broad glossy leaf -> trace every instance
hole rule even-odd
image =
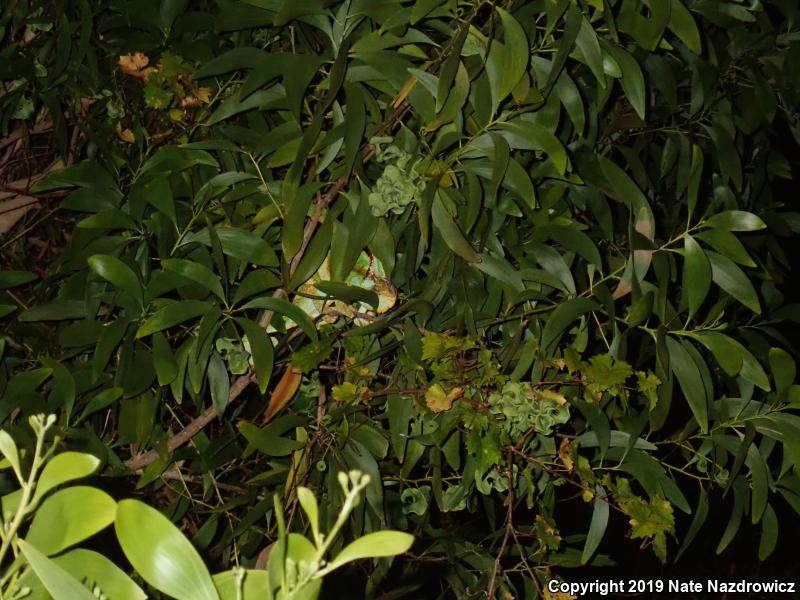
[[[109,600],[121,599],[144,600],[148,597],[141,588],[123,571],[108,558],[97,552],[81,548],[76,548],[58,556],[53,562],[80,581],[84,581],[99,588]]]
[[[704,225],[710,227],[723,229],[729,231],[740,231],[744,232],[753,231],[766,228],[766,224],[759,217],[752,213],[744,211],[734,210],[729,210],[714,215],[705,221]]]
[[[360,559],[378,557],[388,557],[403,553],[410,549],[414,541],[414,537],[409,534],[397,531],[380,531],[363,536],[347,545],[329,564],[329,569],[336,569],[349,562]]]
[[[201,316],[207,313],[211,306],[208,302],[195,300],[182,300],[168,304],[157,311],[151,316],[145,320],[136,333],[138,339],[169,328],[184,322]]]
[[[8,432],[4,430],[0,430],[0,451],[5,459],[11,465],[14,470],[15,474],[21,477],[22,473],[20,469],[19,452],[16,444],[14,440]]]
[[[271,600],[272,597],[269,589],[269,575],[266,570],[256,569],[247,569],[244,574],[244,580],[242,586],[242,591],[241,600]],[[238,580],[238,573],[234,570],[230,570],[219,573],[213,575],[212,579],[221,600],[237,600]]]
[[[74,486],[58,491],[47,498],[36,511],[26,538],[29,543],[35,546],[46,555],[52,555],[88,538],[105,528],[114,521],[117,505],[113,498],[99,489],[86,486]]]
[[[319,533],[319,507],[314,493],[309,489],[300,485],[297,489],[297,497],[306,515],[314,537],[315,543],[319,544],[321,540]]]
[[[58,454],[49,460],[42,471],[37,484],[33,500],[35,504],[51,490],[64,483],[89,476],[99,468],[101,461],[93,455],[87,453],[67,451]]]
[[[670,16],[668,24],[668,28],[695,54],[699,55],[702,51],[701,37],[696,23],[690,12],[681,0],[670,0],[671,6]]]
[[[224,412],[229,400],[230,384],[229,375],[225,363],[218,352],[212,352],[210,356],[207,368],[207,374],[210,393],[214,408],[218,416],[221,416]]]
[[[201,558],[189,540],[160,512],[136,500],[124,500],[119,503],[116,516],[115,528],[122,550],[138,574],[149,584],[160,591],[178,600],[220,600],[213,582]]]
[[[225,302],[225,295],[222,285],[218,276],[206,266],[196,262],[182,259],[166,259],[162,261],[163,267],[168,271],[176,273],[180,276],[195,282],[199,284],[218,297],[221,301]]]
[[[279,263],[277,256],[272,248],[268,245],[264,239],[249,231],[242,229],[230,227],[217,227],[216,232],[225,254],[260,266],[277,267]],[[187,235],[183,243],[196,242],[211,246],[209,231],[205,229],[195,235]]]
[[[248,340],[252,357],[256,372],[259,390],[263,394],[266,390],[272,373],[274,360],[274,351],[271,339],[264,329],[254,322],[248,319],[242,318],[237,318],[236,321],[243,329]]]
[[[18,543],[21,551],[34,571],[54,600],[97,600],[93,594],[65,570],[31,544],[21,539]]]

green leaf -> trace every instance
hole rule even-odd
[[[526,72],[530,54],[528,40],[524,30],[517,20],[509,13],[496,5],[496,10],[500,15],[503,26],[507,62],[503,66],[503,72],[500,87],[498,101],[502,101],[514,88]]]
[[[254,569],[245,570],[241,599],[244,600],[272,600],[269,578],[269,574],[266,570]],[[237,600],[238,584],[239,573],[234,569],[213,575],[213,581],[219,594],[220,600]]]
[[[267,244],[265,240],[253,233],[245,230],[231,227],[217,227],[216,232],[225,254],[260,266],[275,267],[279,266],[279,261],[273,249]],[[211,242],[209,231],[206,229],[194,235],[187,235],[182,245],[192,242],[197,242],[210,246]]]
[[[146,600],[147,596],[141,588],[123,571],[110,560],[97,552],[81,548],[76,548],[58,556],[53,562],[80,581],[84,581],[99,588],[106,597],[113,600],[117,598],[129,600]]]
[[[176,362],[169,343],[163,333],[157,331],[152,338],[152,352],[153,362],[159,385],[164,386],[168,385],[178,376],[178,366]]]
[[[699,240],[703,241],[716,251],[741,265],[749,267],[756,267],[756,263],[752,259],[743,245],[733,233],[723,229],[707,229],[698,233],[695,237]]]
[[[604,48],[609,51],[616,62],[620,65],[622,72],[622,76],[620,82],[624,92],[639,117],[644,121],[646,118],[646,92],[644,79],[640,65],[629,53],[620,47],[609,44],[604,44]]]
[[[734,377],[741,371],[743,362],[741,352],[740,354],[741,345],[731,338],[719,332],[705,331],[693,332],[690,335],[702,343],[714,356],[720,366],[729,376]]]
[[[751,498],[751,509],[750,514],[752,524],[756,524],[761,520],[767,505],[769,490],[769,470],[766,461],[755,444],[751,444],[747,450],[747,454],[746,463],[750,470]]]
[[[458,226],[447,211],[438,193],[434,197],[433,203],[431,209],[431,215],[433,223],[442,236],[443,240],[450,249],[468,262],[477,263],[481,263],[481,258],[466,239]]]
[[[700,55],[702,51],[701,37],[698,29],[693,17],[681,0],[671,0],[671,8],[668,28],[695,54]]]
[[[191,319],[199,317],[207,313],[211,306],[208,302],[195,300],[181,300],[166,305],[144,321],[136,333],[136,338],[141,338],[177,325]]]
[[[4,430],[0,430],[0,452],[12,467],[18,478],[22,478],[22,473],[20,469],[19,454],[17,446],[12,437]]]
[[[117,209],[109,209],[101,211],[78,222],[77,227],[81,229],[94,229],[111,230],[120,229],[132,231],[137,229],[136,222],[131,218],[129,214]]]
[[[409,534],[397,531],[380,531],[363,536],[347,545],[328,565],[328,570],[334,570],[351,561],[367,558],[388,557],[403,553],[409,550],[414,541],[414,537]]]
[[[439,75],[437,88],[435,109],[437,113],[441,112],[445,104],[447,99],[451,94],[453,87],[453,82],[459,69],[461,54],[464,44],[469,32],[469,26],[463,23],[454,39],[452,49],[442,65]]]
[[[764,561],[771,555],[775,548],[778,536],[779,528],[779,524],[774,510],[770,504],[767,504],[763,517],[762,522],[761,538],[759,544],[758,557],[760,561]]]
[[[242,307],[244,309],[265,309],[274,311],[294,321],[311,339],[315,341],[319,339],[317,330],[313,322],[303,310],[283,299],[266,297],[268,298],[257,298],[249,302]]]
[[[19,314],[17,318],[20,322],[52,321],[78,319],[86,317],[86,303],[81,300],[60,300],[35,306]]]
[[[745,504],[746,484],[742,475],[736,479],[733,486],[734,490],[734,504],[730,514],[730,518],[721,538],[716,550],[717,555],[721,554],[734,538],[740,527],[744,511]]]
[[[93,395],[85,405],[83,410],[80,416],[79,421],[84,419],[91,414],[107,407],[123,396],[124,388],[116,386],[104,389]]]
[[[516,292],[522,292],[525,287],[521,277],[520,272],[516,271],[505,259],[488,254],[480,254],[480,262],[474,264],[475,267],[489,276],[507,285]]]
[[[21,539],[18,543],[21,550],[31,567],[54,600],[96,600],[95,596],[65,570],[43,554],[32,545]]]
[[[605,73],[603,65],[603,56],[596,33],[591,25],[585,17],[581,15],[581,24],[580,29],[576,38],[576,45],[578,48],[601,88],[605,88],[606,84]]]
[[[593,555],[603,538],[607,527],[609,516],[609,503],[605,496],[605,491],[600,485],[596,485],[592,516],[581,558],[581,564],[586,564]]]
[[[551,355],[554,350],[557,343],[570,324],[583,315],[593,310],[597,310],[599,306],[590,300],[585,298],[573,298],[559,305],[555,309],[547,319],[542,335],[541,347],[547,356]]]
[[[160,591],[179,600],[220,600],[213,582],[201,558],[189,540],[160,512],[136,500],[124,500],[119,503],[116,516],[115,528],[120,545],[125,555],[138,574],[149,584]]]
[[[273,426],[279,421],[276,421],[262,428],[259,428],[251,423],[244,421],[240,421],[237,426],[239,430],[248,442],[253,447],[265,455],[275,457],[288,456],[293,452],[303,447],[304,443],[282,437]]]
[[[207,267],[199,263],[182,259],[166,259],[162,261],[163,267],[168,271],[173,272],[183,277],[199,284],[215,295],[223,302],[225,302],[225,295],[219,278]]]
[[[415,25],[432,11],[440,5],[444,3],[445,0],[416,0],[411,10],[410,23],[411,25]]]
[[[686,234],[684,238],[684,255],[683,284],[686,290],[689,307],[689,318],[696,314],[710,290],[712,274],[710,262],[701,247],[691,235]]]
[[[25,284],[37,279],[37,274],[27,271],[12,271],[0,271],[0,289],[5,289]]]
[[[714,215],[708,219],[703,224],[708,227],[717,228],[729,231],[745,232],[754,231],[766,228],[766,224],[757,216],[749,212],[736,210],[729,210]]]
[[[322,541],[319,530],[319,508],[316,498],[311,490],[300,485],[297,489],[297,497],[303,509],[307,516],[309,524],[311,528],[315,544],[320,545]]]
[[[675,558],[676,562],[689,546],[701,529],[708,515],[709,509],[709,504],[707,494],[705,488],[700,486],[700,495],[698,501],[698,505],[694,513],[692,521]]]
[[[230,382],[228,372],[224,361],[221,357],[218,352],[213,352],[210,356],[207,368],[207,373],[210,392],[212,401],[216,414],[220,417],[224,412],[229,400]]]
[[[554,60],[545,85],[544,95],[547,95],[559,77],[574,46],[578,35],[582,28],[584,19],[581,10],[574,5],[570,5],[567,11],[566,23],[563,34],[556,42],[555,46],[556,52]]]
[[[769,350],[769,360],[771,369],[775,383],[775,389],[779,396],[783,397],[795,381],[797,370],[796,362],[791,355],[781,348],[774,347]]]
[[[85,486],[74,486],[58,491],[46,499],[36,512],[25,540],[47,555],[52,555],[88,538],[105,528],[114,521],[117,505],[113,498],[99,489]]]
[[[761,309],[757,293],[750,280],[742,270],[730,259],[715,252],[707,251],[707,256],[710,261],[713,281],[728,294],[757,314],[761,314]]]
[[[274,360],[274,351],[271,339],[264,329],[254,322],[245,318],[236,318],[236,322],[242,327],[248,339],[251,353],[255,367],[259,389],[263,395],[267,387],[272,373]]]
[[[68,451],[58,454],[49,460],[42,471],[38,481],[32,503],[36,503],[51,490],[65,482],[83,478],[93,474],[99,467],[102,461],[93,455],[85,453]]]
[[[369,305],[374,309],[378,309],[379,299],[378,294],[372,290],[339,282],[327,281],[320,281],[313,284],[320,291],[327,296],[332,297],[350,304],[364,303]]]
[[[682,343],[667,335],[666,342],[669,354],[670,367],[677,378],[687,402],[699,425],[702,432],[707,434],[708,428],[708,405],[704,386],[699,369]]]
[[[556,136],[541,125],[533,122],[519,119],[509,122],[499,122],[498,126],[511,147],[515,149],[530,150],[541,150],[546,153],[560,174],[565,175],[568,162],[568,157],[564,146]]]
[[[688,211],[690,220],[694,212],[698,198],[699,190],[702,179],[704,162],[704,156],[701,148],[696,144],[692,144],[692,157],[689,175],[687,195]]]

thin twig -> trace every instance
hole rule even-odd
[[[507,546],[513,527],[513,447],[509,445],[506,450],[507,458],[507,476],[508,480],[507,503],[507,509],[504,535],[498,553],[494,562],[492,574],[486,596],[489,600],[493,599],[497,575],[501,560]]]

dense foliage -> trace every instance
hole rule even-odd
[[[19,216],[2,239],[0,410],[5,458],[21,449],[27,466],[36,453],[27,417],[55,412],[58,447],[96,458],[94,483],[117,497],[140,497],[179,525],[212,571],[264,568],[274,540],[306,533],[300,553],[281,561],[283,584],[310,542],[338,553],[351,539],[392,529],[414,534],[414,546],[401,556],[356,563],[347,576],[370,598],[534,598],[547,580],[573,566],[610,564],[616,546],[642,543],[663,562],[680,556],[707,524],[710,499],[730,506],[718,554],[745,528],[757,527],[760,543],[752,558],[767,559],[778,539],[778,515],[800,510],[800,388],[796,384],[796,353],[783,328],[800,315],[783,297],[791,265],[781,243],[800,229],[800,216],[774,191],[791,178],[800,134],[800,10],[793,1],[619,0],[216,0],[61,1],[15,0],[0,8],[0,178],[7,183],[0,196]],[[26,539],[12,543],[38,575],[47,555],[69,572],[64,545],[37,546],[33,524]],[[342,471],[364,472],[365,502],[355,508]],[[85,543],[142,576],[102,536]],[[329,549],[318,532],[336,530],[341,513],[348,515],[343,533]],[[603,540],[614,519],[624,522],[629,539]],[[22,473],[1,482],[10,497],[26,487]],[[577,507],[583,523],[563,522],[562,507]],[[182,597],[144,577],[140,584]],[[115,597],[76,572],[91,589]]]

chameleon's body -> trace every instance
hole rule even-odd
[[[375,311],[367,305],[362,303],[350,304],[337,300],[327,301],[320,299],[314,299],[308,296],[321,296],[320,291],[314,286],[321,281],[331,281],[330,268],[330,257],[327,257],[318,270],[305,284],[300,287],[293,303],[301,308],[313,319],[321,315],[325,321],[331,323],[335,321],[342,315],[351,318],[355,318],[360,314],[374,315]],[[343,282],[348,285],[373,291],[378,295],[379,301],[377,314],[383,314],[392,308],[397,300],[397,292],[391,282],[386,276],[382,263],[375,257],[366,252],[362,252],[359,256],[354,267]]]

